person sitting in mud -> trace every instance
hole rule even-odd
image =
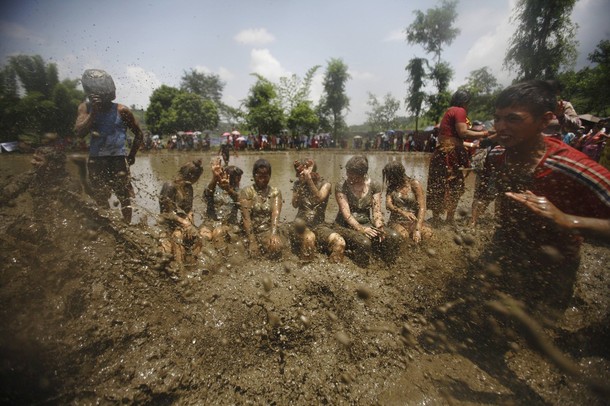
[[[407,176],[404,166],[399,161],[394,161],[387,164],[382,171],[384,183],[387,182],[386,203],[386,209],[390,212],[389,227],[397,231],[406,240],[412,239],[415,243],[419,243],[423,239],[429,239],[432,235],[432,230],[424,221],[426,210],[426,203],[425,196],[420,182]]]
[[[544,311],[552,310],[555,315],[562,313],[570,301],[580,261],[580,248],[582,240],[578,230],[585,225],[578,217],[587,217],[602,219],[610,219],[610,172],[584,154],[551,137],[544,137],[543,130],[554,117],[556,100],[553,88],[545,81],[527,81],[510,86],[499,94],[496,101],[495,126],[498,134],[496,140],[506,150],[494,158],[496,196],[491,192],[486,198],[491,199],[497,196],[497,227],[490,247],[482,258],[485,263],[501,267],[497,281],[498,289],[525,301],[532,309]],[[527,208],[533,205],[543,212],[551,211],[551,204],[567,216],[578,216],[565,225]],[[523,194],[520,199],[515,199],[515,194]]]
[[[335,194],[339,209],[335,222],[339,228],[338,232],[346,241],[347,250],[357,254],[356,259],[364,264],[368,264],[370,252],[391,263],[399,252],[400,236],[392,229],[384,229],[383,217],[381,207],[381,184],[368,178],[368,161],[365,156],[359,155],[350,158],[346,164],[346,178],[336,186]]]
[[[231,165],[223,168],[220,157],[214,157],[211,165],[212,173],[212,178],[203,193],[203,198],[206,204],[206,217],[212,229],[212,239],[216,246],[227,240],[231,240],[231,235],[236,233],[234,228],[238,226],[239,199],[240,183],[243,172],[240,168]]]
[[[203,246],[203,239],[211,240],[211,231],[205,227],[197,228],[193,221],[193,201],[194,195],[193,186],[199,179],[203,171],[201,160],[195,160],[181,166],[176,177],[173,181],[164,183],[160,192],[159,201],[162,222],[167,226],[167,232],[161,236],[161,251],[172,256],[178,265],[186,262],[188,250],[196,258]]]
[[[256,258],[262,254],[269,258],[275,258],[281,256],[283,248],[286,244],[285,239],[281,234],[279,228],[279,218],[282,206],[282,195],[278,188],[269,186],[271,175],[271,165],[266,159],[259,159],[254,163],[252,172],[254,183],[241,191],[239,201],[242,216],[243,228],[248,241],[248,249],[250,256]]]
[[[330,262],[343,262],[345,247],[345,240],[325,224],[325,214],[331,190],[331,184],[320,177],[316,170],[316,163],[310,159],[294,161],[294,166],[298,179],[294,182],[292,204],[298,211],[294,222],[290,228],[290,234],[291,240],[296,247],[301,258],[305,260],[311,260],[314,256],[318,245],[323,252],[328,252]]]

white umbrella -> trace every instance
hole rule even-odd
[[[237,136],[241,135],[239,131],[235,130],[231,132],[232,135]]]

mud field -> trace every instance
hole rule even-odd
[[[239,240],[223,253],[207,249],[200,262],[177,274],[168,267],[167,259],[156,254],[157,229],[143,221],[129,227],[122,225],[117,210],[98,210],[85,199],[48,203],[55,215],[40,221],[32,211],[32,197],[25,193],[0,211],[0,357],[0,402],[16,404],[148,403],[153,404],[397,404],[589,404],[607,404],[610,375],[608,322],[610,311],[610,250],[604,245],[585,244],[573,304],[554,328],[544,327],[539,331],[521,319],[510,320],[476,296],[484,289],[487,270],[472,265],[493,231],[489,215],[476,231],[466,227],[466,219],[437,228],[433,239],[418,246],[406,245],[398,261],[389,267],[379,260],[362,269],[349,260],[339,265],[328,263],[322,255],[310,263],[301,263],[288,251],[280,262],[248,260]]]

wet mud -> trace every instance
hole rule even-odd
[[[610,311],[610,249],[603,245],[586,243],[572,305],[561,319],[560,325],[550,328],[541,320],[534,320],[541,329],[532,335],[532,330],[476,299],[488,270],[475,268],[475,260],[492,235],[492,224],[486,218],[475,232],[461,220],[455,225],[439,225],[432,240],[418,246],[406,245],[398,260],[391,266],[377,260],[364,269],[349,261],[333,265],[322,256],[304,264],[288,251],[280,261],[249,260],[239,240],[222,252],[206,249],[201,260],[182,270],[173,269],[166,258],[156,254],[157,229],[144,225],[123,226],[116,211],[107,212],[75,198],[73,205],[56,205],[53,216],[40,220],[31,215],[31,196],[23,195],[9,206],[0,208],[0,329],[0,400],[4,403],[290,404],[608,404],[604,383],[610,382],[608,323]],[[569,361],[570,371],[540,349],[536,333]]]

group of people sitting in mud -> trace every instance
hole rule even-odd
[[[208,243],[219,249],[243,238],[250,257],[278,258],[287,247],[292,248],[303,261],[313,260],[317,252],[327,253],[330,262],[343,262],[346,251],[352,253],[355,261],[366,264],[372,255],[390,261],[398,255],[401,240],[409,239],[417,243],[432,235],[432,231],[425,223],[425,198],[420,182],[407,176],[404,166],[396,161],[388,163],[383,170],[383,178],[387,186],[386,207],[391,214],[389,223],[385,226],[382,211],[382,185],[368,176],[368,160],[364,155],[350,157],[345,166],[347,177],[335,186],[335,196],[339,209],[334,223],[325,223],[325,214],[331,194],[332,185],[318,174],[316,164],[312,159],[296,160],[294,164],[296,180],[293,185],[291,204],[297,211],[295,220],[287,225],[279,222],[283,199],[281,191],[270,184],[272,168],[266,159],[257,159],[252,168],[252,184],[240,190],[242,170],[234,165],[222,166],[220,158],[214,157],[211,164],[212,179],[202,192],[206,207],[203,224],[198,228],[193,222],[194,185],[203,173],[203,165],[200,159],[182,165],[174,180],[163,185],[159,198],[161,217],[167,226],[161,240],[161,246],[164,252],[173,256],[181,264],[187,259],[186,253],[197,255],[204,244]]]

